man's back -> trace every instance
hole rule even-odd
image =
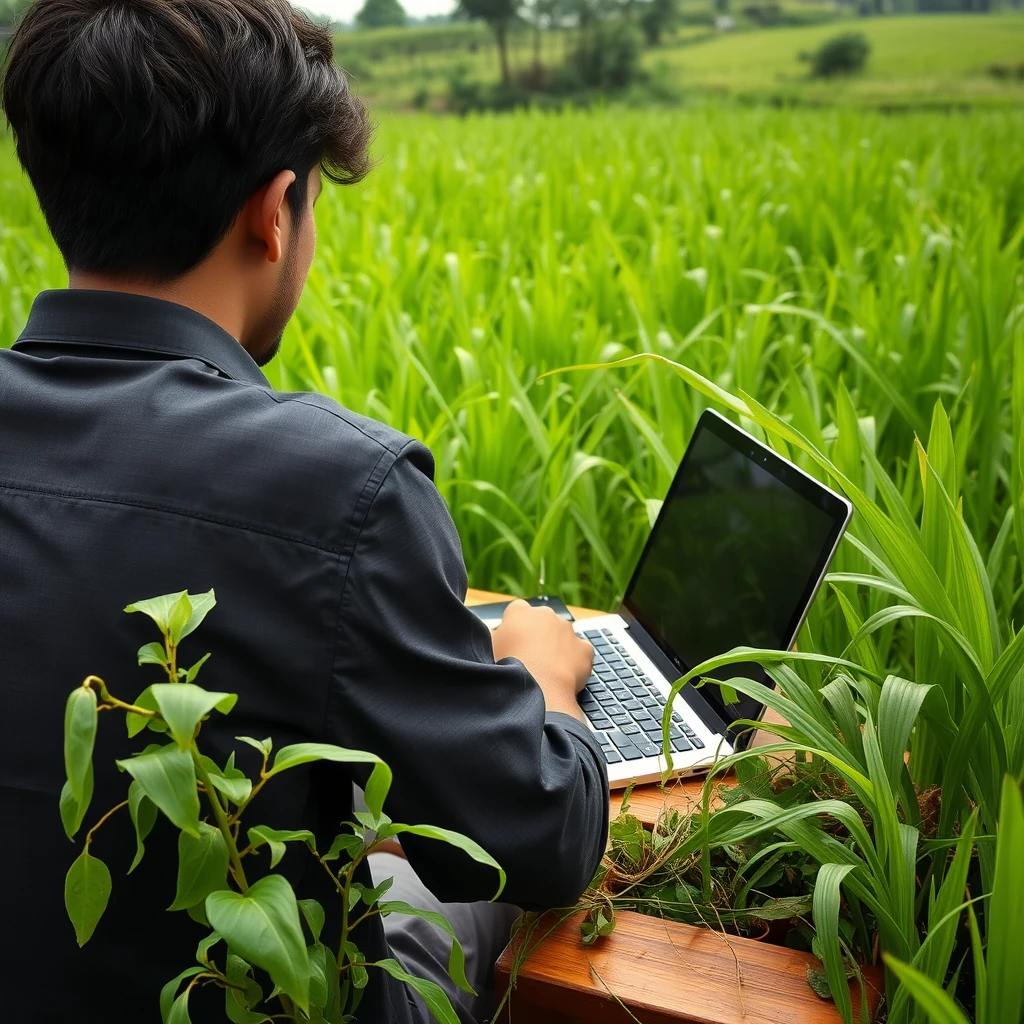
[[[10,1016],[18,1020],[140,1021],[154,1019],[158,987],[190,964],[201,930],[182,913],[164,913],[174,896],[176,852],[173,830],[163,822],[153,833],[140,869],[125,878],[136,845],[129,820],[121,811],[95,837],[93,851],[108,862],[114,879],[110,907],[89,944],[79,952],[62,906],[63,876],[76,851],[62,833],[56,805],[63,780],[61,725],[65,695],[88,674],[98,674],[122,697],[133,699],[155,676],[135,666],[134,651],[154,637],[148,621],[120,610],[132,601],[178,590],[216,590],[217,606],[181,653],[187,664],[212,651],[203,680],[208,687],[240,694],[227,728],[211,719],[202,735],[215,760],[236,749],[241,766],[255,772],[254,755],[234,735],[273,736],[276,744],[318,740],[374,751],[396,771],[390,812],[396,820],[422,820],[469,833],[509,871],[508,900],[553,906],[575,898],[600,855],[607,813],[601,756],[584,727],[563,715],[545,715],[543,696],[519,663],[493,664],[487,632],[461,607],[466,578],[454,529],[432,482],[430,456],[419,444],[314,395],[276,395],[236,341],[192,309],[139,296],[71,291],[41,295],[20,344],[0,356],[0,659],[6,712],[0,724],[0,815],[12,837],[0,854],[5,876],[0,916],[16,922],[0,972]],[[247,824],[311,829],[323,843],[351,813],[351,783],[367,777],[337,764],[283,774],[253,804]],[[411,863],[440,898],[456,901],[490,898],[496,879],[455,851],[422,841],[407,846]],[[111,763],[145,745],[127,738],[119,720],[101,716],[95,797],[82,833],[124,796],[127,783]],[[331,914],[336,903],[314,858],[294,847],[281,864],[300,897],[318,897]],[[366,1021],[405,1020],[402,990],[386,990],[377,976],[359,1014]],[[369,959],[388,955],[378,922],[356,937]],[[195,1002],[193,1020],[224,1019],[214,1010]]]

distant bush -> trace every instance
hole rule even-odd
[[[1015,65],[1007,64],[992,64],[986,69],[989,75],[999,80],[1012,80],[1010,79],[1024,80],[1024,61]]]
[[[588,88],[609,91],[625,89],[642,78],[640,63],[642,40],[639,32],[632,23],[616,19],[609,19],[595,24],[583,34],[571,58],[583,85]]]
[[[778,25],[782,20],[783,11],[781,5],[775,2],[749,4],[742,8],[742,14],[749,20],[760,26],[765,27]]]
[[[865,36],[859,32],[847,32],[828,39],[814,52],[801,54],[800,59],[811,63],[811,76],[815,78],[830,78],[837,75],[854,74],[863,70],[871,50],[870,44]]]

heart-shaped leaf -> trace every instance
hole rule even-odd
[[[250,963],[267,971],[273,981],[305,1012],[309,1005],[310,964],[301,926],[298,906],[291,886],[283,876],[271,874],[256,882],[245,895],[231,891],[218,891],[209,895],[206,902],[207,916],[212,927],[225,938],[232,950]]]
[[[157,706],[179,747],[184,750],[191,746],[197,724],[215,708],[225,714],[229,712],[237,701],[237,694],[208,691],[192,683],[165,683],[153,685],[150,689]]]
[[[74,862],[68,872],[65,884],[65,905],[75,930],[79,946],[83,946],[92,935],[107,906],[112,886],[110,873],[104,862],[90,855],[87,848]]]
[[[147,797],[180,829],[198,838],[199,800],[196,788],[195,769],[191,754],[172,745],[168,745],[130,759],[116,761],[118,766],[132,775]]]
[[[197,839],[184,832],[179,833],[178,847],[179,858],[176,897],[169,910],[174,911],[186,909],[204,901],[210,893],[225,886],[230,854],[221,831],[205,822],[199,822],[199,835]]]

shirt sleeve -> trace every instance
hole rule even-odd
[[[375,752],[390,764],[395,779],[384,809],[394,821],[411,824],[427,823],[460,832],[474,839],[500,863],[508,877],[502,900],[530,907],[572,906],[591,879],[606,845],[609,809],[607,776],[599,746],[587,727],[568,715],[546,712],[542,692],[526,668],[514,658],[495,664],[489,629],[464,606],[467,580],[459,539],[445,503],[432,482],[433,458],[423,446],[411,441],[396,459],[372,502],[352,554],[342,596],[327,727],[334,742]],[[409,860],[428,888],[443,902],[489,900],[496,890],[496,874],[445,843],[406,835],[401,838]],[[356,781],[365,784],[369,769],[353,765]]]

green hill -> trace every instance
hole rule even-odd
[[[743,94],[770,94],[816,102],[828,101],[874,103],[1024,101],[1024,81],[999,79],[988,70],[993,65],[1015,68],[1024,64],[1024,15],[1017,13],[981,15],[923,15],[864,19],[845,22],[843,29],[863,32],[873,47],[864,75],[844,80],[811,83],[798,55],[813,50],[840,29],[835,24],[740,33],[650,55],[648,61],[662,60],[683,88]]]

